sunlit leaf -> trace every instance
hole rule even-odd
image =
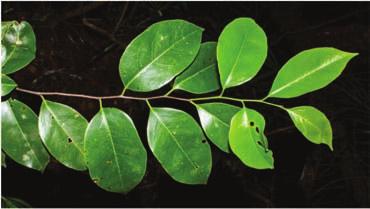
[[[108,191],[122,193],[126,193],[135,187],[142,179],[146,170],[147,154],[134,125],[132,121],[128,115],[120,110],[115,108],[102,108],[94,117],[89,124],[85,136],[85,143],[86,157],[90,175],[93,181],[100,187]]]
[[[18,163],[27,167],[41,171],[44,170],[49,161],[49,156],[42,144],[39,134],[37,124],[37,116],[27,105],[17,100],[10,99],[1,103],[1,142],[2,150],[12,159]]]
[[[214,91],[219,89],[219,84],[217,71],[216,48],[217,42],[207,42],[202,44],[199,52],[193,63],[181,74],[176,78],[174,84],[173,89],[179,89],[193,93],[198,94],[206,93]]]
[[[183,71],[186,67],[190,65],[196,56],[200,47],[201,41],[201,37],[203,29],[193,24],[183,20],[168,20],[153,24],[130,43],[121,57],[119,67],[121,78],[126,88],[135,91],[151,91],[160,88],[169,82],[177,75]]]
[[[15,21],[9,22],[2,22],[1,48],[1,58],[2,74],[9,74],[17,71],[21,69],[27,65],[35,58],[36,48],[36,44],[35,35],[31,26],[28,22],[24,21],[20,23]]]
[[[1,197],[1,203],[2,208],[31,208],[32,206],[23,200],[17,198],[9,197]]]
[[[78,170],[86,170],[86,164],[84,158],[84,134],[88,124],[87,120],[71,107],[59,103],[43,100],[40,111],[39,118],[39,129],[40,135],[45,145],[51,154],[61,163],[70,168]]]
[[[225,152],[229,152],[229,136],[230,124],[232,117],[241,109],[238,107],[222,103],[207,103],[205,104],[200,104],[196,105],[201,123],[202,126],[208,138],[219,148]]]
[[[6,159],[4,158],[6,158],[5,154],[1,151],[1,163],[2,167],[6,167]]]
[[[332,131],[331,127],[330,122],[327,118],[322,112],[315,108],[310,106],[301,106],[288,109],[287,110],[295,125],[298,129],[307,139],[313,143],[318,144],[324,144],[328,145],[331,150],[333,150],[332,141]]]
[[[217,58],[221,84],[224,89],[242,84],[250,80],[255,76],[262,66],[267,56],[267,38],[262,28],[251,18],[237,18],[227,25],[222,32],[218,40],[217,51]]]
[[[267,97],[288,98],[296,97],[319,89],[320,89],[328,85],[338,77],[344,69],[346,65],[357,53],[349,53],[333,48],[328,48],[316,48],[303,51],[290,59],[281,69],[278,73],[274,81],[271,89]]]
[[[182,111],[170,108],[151,108],[149,118],[147,131],[149,146],[155,156],[169,175],[176,181],[187,184],[205,184],[207,181],[211,171],[212,161],[210,147],[205,138],[200,127],[192,117],[186,113]]]
[[[273,157],[272,152],[268,147],[268,142],[266,137],[264,134],[265,122],[264,118],[261,114],[256,111],[251,109],[243,108],[232,118],[231,123],[229,137],[229,141],[231,149],[239,158],[244,164],[250,167],[257,169],[274,169],[274,161]]]

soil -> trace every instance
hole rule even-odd
[[[325,146],[311,144],[294,128],[287,114],[280,110],[253,104],[247,105],[264,114],[267,122],[266,131],[275,160],[275,169],[271,171],[259,171],[244,166],[235,156],[226,154],[212,146],[213,160],[212,173],[207,184],[203,186],[190,186],[175,182],[166,174],[149,150],[145,135],[148,113],[145,103],[140,101],[122,100],[104,101],[104,105],[117,107],[128,113],[133,119],[148,153],[148,168],[143,181],[127,195],[106,192],[95,185],[87,173],[70,170],[54,160],[49,164],[44,173],[25,168],[7,158],[7,167],[2,169],[2,195],[23,199],[34,207],[369,207],[369,127],[369,47],[370,35],[368,2],[356,3],[337,2],[333,3],[310,2],[133,2],[2,2],[2,20],[27,20],[33,26],[37,39],[37,55],[35,60],[23,70],[11,75],[20,87],[40,91],[52,91],[98,95],[115,95],[121,92],[123,86],[118,73],[119,59],[129,42],[150,25],[161,20],[178,18],[187,20],[204,28],[203,41],[216,41],[224,26],[237,17],[252,17],[267,33],[269,45],[269,55],[260,73],[251,81],[241,86],[227,90],[225,95],[246,98],[260,98],[266,95],[277,72],[288,59],[304,49],[329,46],[361,54],[350,62],[340,77],[325,88],[291,100],[270,100],[291,107],[299,105],[312,105],[324,112],[331,121],[334,135],[334,153]],[[70,105],[90,120],[100,107],[96,101],[74,98],[49,96],[48,99]],[[28,104],[35,112],[39,112],[41,102],[39,97],[15,91],[10,95]],[[196,110],[187,103],[162,100],[152,103],[156,106],[174,107],[187,111],[197,118]],[[148,94],[128,93],[132,95],[158,95],[168,91],[168,86]],[[176,96],[189,96],[189,94],[175,92]]]

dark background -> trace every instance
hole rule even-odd
[[[325,146],[311,144],[295,129],[286,113],[281,110],[254,104],[248,105],[264,114],[267,122],[266,133],[275,158],[275,171],[260,171],[247,168],[234,155],[226,155],[212,145],[213,169],[207,186],[189,186],[175,182],[165,173],[148,148],[145,135],[148,111],[144,102],[125,100],[104,101],[104,106],[115,106],[127,112],[133,119],[148,153],[148,168],[143,181],[127,195],[106,192],[95,185],[90,179],[87,172],[78,172],[68,169],[54,160],[48,166],[43,174],[20,166],[7,157],[7,168],[2,168],[2,195],[21,198],[35,207],[242,207],[369,207],[369,96],[369,46],[370,35],[368,3],[353,3],[337,2],[333,3],[309,2],[305,3],[257,2],[68,2],[2,2],[2,20],[28,20],[33,27],[37,38],[37,57],[28,67],[10,76],[23,88],[41,91],[53,91],[99,95],[115,95],[121,93],[122,87],[118,72],[119,58],[129,42],[151,24],[161,20],[176,18],[184,19],[205,28],[202,41],[216,41],[224,26],[236,17],[253,17],[266,32],[269,42],[269,56],[260,73],[251,81],[239,87],[227,90],[225,95],[246,98],[260,98],[266,95],[278,70],[290,57],[303,50],[316,47],[330,46],[361,54],[352,60],[338,79],[324,89],[291,100],[270,100],[291,107],[298,105],[313,105],[325,113],[332,123],[334,138],[334,153]],[[99,107],[96,101],[63,97],[48,97],[48,99],[72,106],[89,119],[97,112]],[[15,91],[10,95],[31,106],[37,114],[40,106],[40,98]],[[156,106],[172,106],[188,111],[198,120],[195,109],[190,104],[164,100],[152,102]],[[166,92],[169,86],[149,94],[156,95]],[[176,91],[175,96],[187,97],[192,96]],[[138,97],[144,94],[129,93]]]

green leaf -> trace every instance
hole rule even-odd
[[[87,120],[71,107],[59,103],[43,100],[40,111],[38,124],[40,135],[46,147],[53,156],[64,165],[75,170],[86,170],[86,165],[84,157],[84,134],[88,124]]]
[[[5,96],[10,93],[13,89],[17,87],[17,85],[14,80],[13,80],[9,77],[3,74],[1,74],[1,96]]]
[[[264,134],[265,122],[264,118],[261,114],[256,111],[251,109],[243,108],[232,118],[231,123],[229,135],[229,141],[231,149],[239,158],[244,164],[250,167],[257,169],[274,169],[274,162],[273,158],[272,151],[268,149],[268,142],[266,137]]]
[[[287,110],[296,127],[307,139],[313,143],[318,144],[324,144],[328,145],[331,150],[333,150],[332,141],[332,131],[331,127],[330,122],[327,118],[322,112],[315,108],[311,106],[301,106],[288,109]]]
[[[241,109],[238,107],[222,103],[208,103],[196,105],[201,123],[202,126],[208,138],[219,148],[225,152],[229,153],[229,136],[230,124],[232,117]]]
[[[49,156],[42,144],[39,134],[37,124],[37,116],[27,105],[17,100],[10,99],[1,103],[1,143],[3,151],[11,158],[18,163],[25,166],[36,170],[43,171],[48,163],[49,161]]]
[[[5,154],[1,151],[1,163],[2,167],[4,167],[5,169],[6,165],[6,159],[4,158],[6,158]]]
[[[262,28],[251,18],[237,18],[227,25],[222,32],[219,38],[217,48],[217,58],[221,82],[223,89],[239,85],[250,80],[255,76],[262,66],[267,56],[267,52],[268,48],[267,43],[267,38]]]
[[[290,59],[281,69],[278,73],[274,81],[271,89],[267,97],[286,98],[290,98],[299,96],[322,88],[326,86],[336,79],[342,72],[349,61],[358,54],[345,52],[337,49],[324,47],[325,48],[316,48],[303,51]]]
[[[143,92],[157,89],[163,86],[169,82],[189,65],[190,65],[196,56],[199,50],[201,42],[201,37],[203,29],[193,24],[183,20],[166,20],[152,25],[132,41],[127,47],[120,60],[119,68],[121,77],[126,89]]]
[[[219,89],[219,84],[217,71],[216,48],[217,42],[207,42],[202,44],[199,52],[193,63],[181,74],[176,78],[174,84],[173,89],[179,89],[193,93],[198,94],[208,93]]]
[[[122,193],[126,193],[135,187],[142,180],[146,170],[147,154],[145,149],[140,139],[133,122],[127,114],[116,108],[102,108],[94,117],[89,124],[85,136],[85,143],[86,157],[90,175],[94,182],[100,187],[108,191]]]
[[[194,119],[188,114],[182,111],[170,108],[151,108],[148,123],[147,133],[149,145],[154,155],[169,175],[175,180],[181,183],[188,184],[206,184],[211,171],[212,163],[212,159],[210,147],[205,138],[200,127]]]
[[[31,208],[32,206],[24,201],[20,199],[11,197],[4,198],[6,197],[1,197],[2,201],[2,208]]]
[[[1,30],[2,34],[1,45],[1,58],[2,74],[9,74],[17,71],[21,69],[27,65],[35,58],[36,48],[36,42],[35,35],[33,31],[32,27],[28,22],[24,21],[20,23],[14,21],[9,22],[2,22],[2,26]]]

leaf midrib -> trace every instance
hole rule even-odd
[[[288,110],[290,113],[294,115],[299,117],[300,118],[305,121],[317,130],[320,135],[320,140],[323,140],[321,129],[308,119],[305,117],[304,117],[297,113],[291,110]]]
[[[277,89],[272,92],[268,95],[269,97],[274,95],[274,94],[278,93],[296,83],[315,73],[319,72],[320,70],[324,69],[328,66],[346,57],[347,56],[341,56],[337,55],[336,57],[335,55],[335,59],[330,60],[330,62],[325,63],[315,68],[307,73],[301,74],[303,75],[299,77],[294,80],[291,81]]]
[[[225,122],[212,113],[207,110],[199,105],[197,105],[199,108],[208,113],[211,115],[212,115],[212,117],[216,119],[220,122],[225,126],[229,128],[231,126]]]
[[[59,120],[57,118],[55,114],[52,110],[48,105],[46,101],[45,100],[45,105],[48,110],[55,119],[55,120],[58,125],[62,130],[66,136],[72,138],[71,134],[67,133],[68,131],[64,129],[64,128],[61,124]],[[75,141],[72,141],[72,143],[77,149],[81,154],[83,158],[84,157],[84,153],[83,152],[80,148],[79,145],[78,147]]]
[[[194,30],[194,31],[184,36],[180,39],[175,42],[169,47],[166,49],[160,54],[145,66],[128,82],[125,88],[128,88],[131,84],[134,81],[144,72],[145,72],[148,67],[150,66],[165,54],[173,48],[180,42],[184,40],[189,36],[195,33],[196,32],[198,32],[198,30]]]
[[[155,110],[152,109],[152,111],[154,115],[160,123],[166,130],[170,135],[173,140],[174,140],[175,144],[179,147],[180,151],[184,154],[186,158],[194,168],[194,169],[198,169],[199,167],[190,157],[185,151],[181,145],[178,141],[176,137],[172,133],[165,124],[156,113]]]
[[[8,102],[10,108],[8,109],[10,109],[13,116],[16,121],[17,127],[20,131],[21,134],[23,138],[27,143],[28,146],[32,152],[35,157],[35,158],[37,161],[41,169],[43,168],[41,161],[39,160],[37,155],[36,154],[36,153],[32,147],[30,143],[27,139],[27,138],[24,133],[18,121],[18,119],[15,114],[13,110],[11,104],[10,106],[10,102]]]
[[[197,72],[181,81],[174,86],[174,88],[182,87],[181,86],[182,84],[187,82],[189,80],[195,77],[200,74],[200,73],[205,71],[214,66],[215,66],[215,63],[213,63],[201,69]]]
[[[123,178],[121,171],[120,164],[119,166],[117,155],[118,155],[116,151],[115,146],[113,142],[113,138],[110,130],[108,120],[107,122],[106,116],[103,109],[101,109],[103,122],[103,123],[107,125],[105,126],[108,133],[112,148],[114,157],[115,159],[115,163],[117,167],[119,178],[120,183],[122,188],[124,187],[124,184],[122,180]]]

